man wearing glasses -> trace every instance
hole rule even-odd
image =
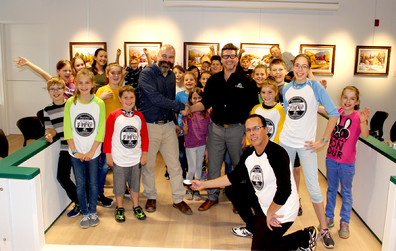
[[[242,148],[245,139],[244,135],[245,131],[244,124],[248,116],[250,111],[258,102],[256,87],[243,73],[236,70],[238,62],[238,47],[230,43],[224,46],[221,51],[221,61],[223,65],[223,70],[215,74],[208,79],[202,101],[190,107],[192,112],[201,111],[212,108],[212,122],[209,126],[209,134],[207,142],[208,158],[208,181],[220,177],[222,164],[226,149],[229,152],[233,168],[238,164],[242,152]],[[199,207],[198,211],[203,211],[207,210],[218,203],[219,189],[215,188],[213,189],[208,189],[208,199]],[[243,219],[243,214],[237,205],[233,203]]]

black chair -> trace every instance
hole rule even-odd
[[[390,133],[390,140],[393,142],[395,142],[396,140],[396,120],[391,128]]]
[[[1,128],[0,131],[0,157],[4,158],[8,156],[9,146],[8,141],[5,135],[3,130]]]
[[[23,146],[27,146],[26,145],[27,140],[32,139],[37,139],[43,136],[44,136],[45,129],[44,128],[41,122],[38,117],[34,116],[35,117],[26,117],[22,118],[17,121],[17,125],[24,137],[24,142]]]
[[[370,129],[369,131],[370,135],[376,138],[381,141],[385,140],[382,138],[383,134],[383,128],[384,122],[387,118],[389,114],[387,112],[381,111],[376,111],[372,118],[371,117],[370,125]]]
[[[44,113],[42,108],[41,110],[39,110],[36,114],[42,124],[43,127],[45,127],[44,122]]]

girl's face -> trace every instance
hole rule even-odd
[[[254,73],[253,78],[259,86],[260,85],[261,85],[266,78],[267,78],[267,74],[265,69],[261,68],[259,68],[254,71]]]
[[[202,64],[201,68],[201,72],[208,71],[210,70],[210,65],[207,63],[203,63],[205,64]]]
[[[193,76],[190,74],[185,74],[184,77],[184,85],[185,87],[188,92],[196,86],[196,83]]]
[[[222,69],[221,63],[217,60],[213,60],[215,61],[212,61],[211,66],[210,68],[213,74],[220,72]]]
[[[183,78],[183,74],[184,74],[182,71],[177,68],[174,68],[173,71],[175,75],[176,79],[176,83],[178,83],[182,82]]]
[[[202,98],[198,93],[194,92],[192,95],[191,100],[191,102],[193,105],[201,101],[202,99]]]
[[[276,105],[275,104],[275,99],[278,93],[278,92],[274,90],[274,89],[269,86],[265,86],[261,88],[261,93],[260,93],[265,105],[270,106]]]
[[[96,60],[97,64],[98,64],[103,67],[103,66],[107,64],[108,59],[107,58],[107,52],[102,50],[100,51],[99,51],[96,57],[93,58]]]
[[[197,80],[199,76],[199,72],[197,68],[195,68],[190,71],[195,75],[195,76]]]
[[[121,79],[122,71],[122,69],[118,67],[111,67],[107,75],[106,76],[109,80],[109,84],[116,84],[118,85]]]
[[[94,84],[88,76],[83,76],[79,78],[77,82],[77,86],[76,86],[79,91],[80,91],[81,95],[87,95],[91,94],[91,90],[94,86]]]
[[[57,73],[59,76],[61,78],[67,83],[72,74],[71,66],[68,64],[67,63],[64,67],[59,70],[57,70]]]
[[[295,78],[295,82],[298,84],[302,84],[306,82],[310,67],[306,58],[302,57],[298,57],[295,61],[293,65],[293,70]]]
[[[134,93],[133,92],[125,91],[119,99],[123,109],[128,111],[132,110],[135,105],[136,98]]]
[[[78,58],[77,58],[74,63],[74,68],[77,74],[80,70],[87,68],[86,67],[85,63],[82,59]]]
[[[201,77],[200,81],[203,87],[205,87],[206,84],[208,79],[209,79],[211,75],[207,73],[205,73],[201,75]]]
[[[54,103],[56,103],[62,101],[63,101],[64,98],[65,88],[63,87],[59,84],[55,84],[51,86],[48,91],[50,96]]]
[[[341,99],[341,105],[344,109],[344,112],[352,112],[355,110],[355,106],[359,104],[360,101],[358,99],[355,92],[351,90],[346,89],[343,93]]]

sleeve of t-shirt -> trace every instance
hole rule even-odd
[[[339,117],[339,113],[336,107],[328,94],[326,90],[319,82],[315,81],[313,81],[312,87],[314,91],[316,99],[323,105],[326,111],[329,115],[329,117]]]
[[[64,136],[65,140],[73,139],[72,133],[71,116],[70,112],[71,106],[73,103],[74,98],[69,98],[65,105],[64,112]]]
[[[114,131],[114,126],[116,115],[116,111],[115,111],[111,113],[110,114],[106,121],[106,130],[103,147],[103,152],[106,153],[111,153],[112,143],[112,138]]]
[[[95,94],[95,96],[99,97],[100,99],[100,95],[103,93],[104,89],[105,88],[100,87]]]
[[[141,142],[142,152],[148,152],[149,143],[149,139],[147,125],[143,115],[139,112],[137,112],[137,114],[141,120],[141,124],[142,123],[140,132]]]
[[[43,109],[44,123],[45,129],[54,128],[54,127],[50,119],[48,112],[46,110],[47,107]]]
[[[97,100],[97,104],[99,105],[100,109],[99,119],[97,135],[95,139],[95,141],[102,142],[104,141],[105,134],[106,120],[105,105],[103,101],[99,97]]]

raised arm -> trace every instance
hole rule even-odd
[[[116,54],[116,58],[115,62],[118,64],[119,64],[119,60],[121,53],[121,49],[118,48]]]
[[[45,71],[43,69],[29,61],[29,60],[23,57],[19,56],[19,59],[13,61],[17,64],[18,69],[19,68],[23,67],[21,66],[26,66],[30,68],[32,70],[38,74],[47,81],[51,78],[53,77]]]
[[[145,47],[143,50],[147,58],[148,64],[148,66],[152,65],[153,61],[152,60],[151,55],[147,49]]]

